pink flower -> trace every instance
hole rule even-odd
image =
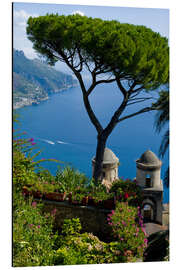
[[[32,142],[31,145],[36,145],[36,143]]]
[[[34,225],[35,224],[29,224],[29,226],[31,229]]]
[[[37,204],[37,202],[32,202],[32,207],[36,208]]]
[[[125,221],[122,221],[122,223],[124,226],[128,226],[127,225]]]
[[[145,245],[146,244],[148,243],[148,239],[146,237],[144,240]]]
[[[40,228],[42,226],[38,225],[37,228]]]
[[[144,228],[142,226],[141,228],[143,232],[145,236],[146,234],[147,236],[147,234]]]
[[[55,207],[51,212],[51,215],[54,216],[56,214],[57,210]]]
[[[30,137],[29,142],[33,142],[34,140],[35,139],[31,138]]]

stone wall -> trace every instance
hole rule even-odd
[[[57,202],[53,201],[43,200],[44,208],[44,212],[49,212],[49,213],[55,209],[56,207],[55,222],[55,228],[59,230],[61,230],[61,226],[62,226],[64,219],[79,218],[81,222],[83,228],[83,232],[90,232],[97,236],[101,239],[108,241],[111,241],[111,227],[108,225],[107,220],[107,215],[111,212],[108,210],[104,209],[100,209],[93,207],[88,206],[84,206],[72,205],[67,202]]]

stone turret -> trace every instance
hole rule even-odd
[[[136,180],[137,182],[141,187],[143,191],[143,196],[142,213],[145,219],[146,220],[157,223],[162,224],[162,215],[163,207],[162,203],[163,197],[163,186],[160,174],[161,173],[161,169],[162,163],[152,151],[148,150],[146,152],[142,154],[140,158],[136,161]]]
[[[162,188],[162,182],[160,178],[160,172],[162,164],[162,163],[152,151],[148,150],[146,152],[141,155],[140,159],[137,160],[136,163],[137,168],[136,179],[139,185],[143,187],[147,187]],[[149,177],[146,176],[148,175]]]
[[[102,183],[106,185],[108,187],[110,187],[113,181],[116,181],[114,180],[118,179],[118,170],[119,160],[116,156],[109,148],[105,148],[103,159],[102,168],[102,176],[101,174]],[[95,157],[93,157],[92,162],[92,172],[94,175],[95,161]]]

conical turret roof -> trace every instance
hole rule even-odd
[[[112,152],[113,151],[108,148],[105,148],[103,160],[103,163],[116,163],[120,160],[116,157],[116,155]]]
[[[109,148],[105,148],[104,153],[103,160],[103,164],[114,164],[119,162],[119,160],[113,152]],[[93,157],[93,161],[95,161],[95,157]]]
[[[161,166],[162,163],[158,158],[151,150],[148,150],[146,151],[141,155],[140,159],[137,160],[136,163],[138,165],[149,168],[150,166],[153,170],[153,168],[157,168]]]

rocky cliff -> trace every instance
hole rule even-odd
[[[48,99],[50,93],[54,93],[73,86],[77,84],[76,80],[72,76],[59,71],[50,66],[38,59],[33,60],[29,59],[25,56],[23,51],[19,51],[14,49],[13,52],[13,107],[16,109],[24,106],[34,104],[32,103],[38,104],[42,100]]]

